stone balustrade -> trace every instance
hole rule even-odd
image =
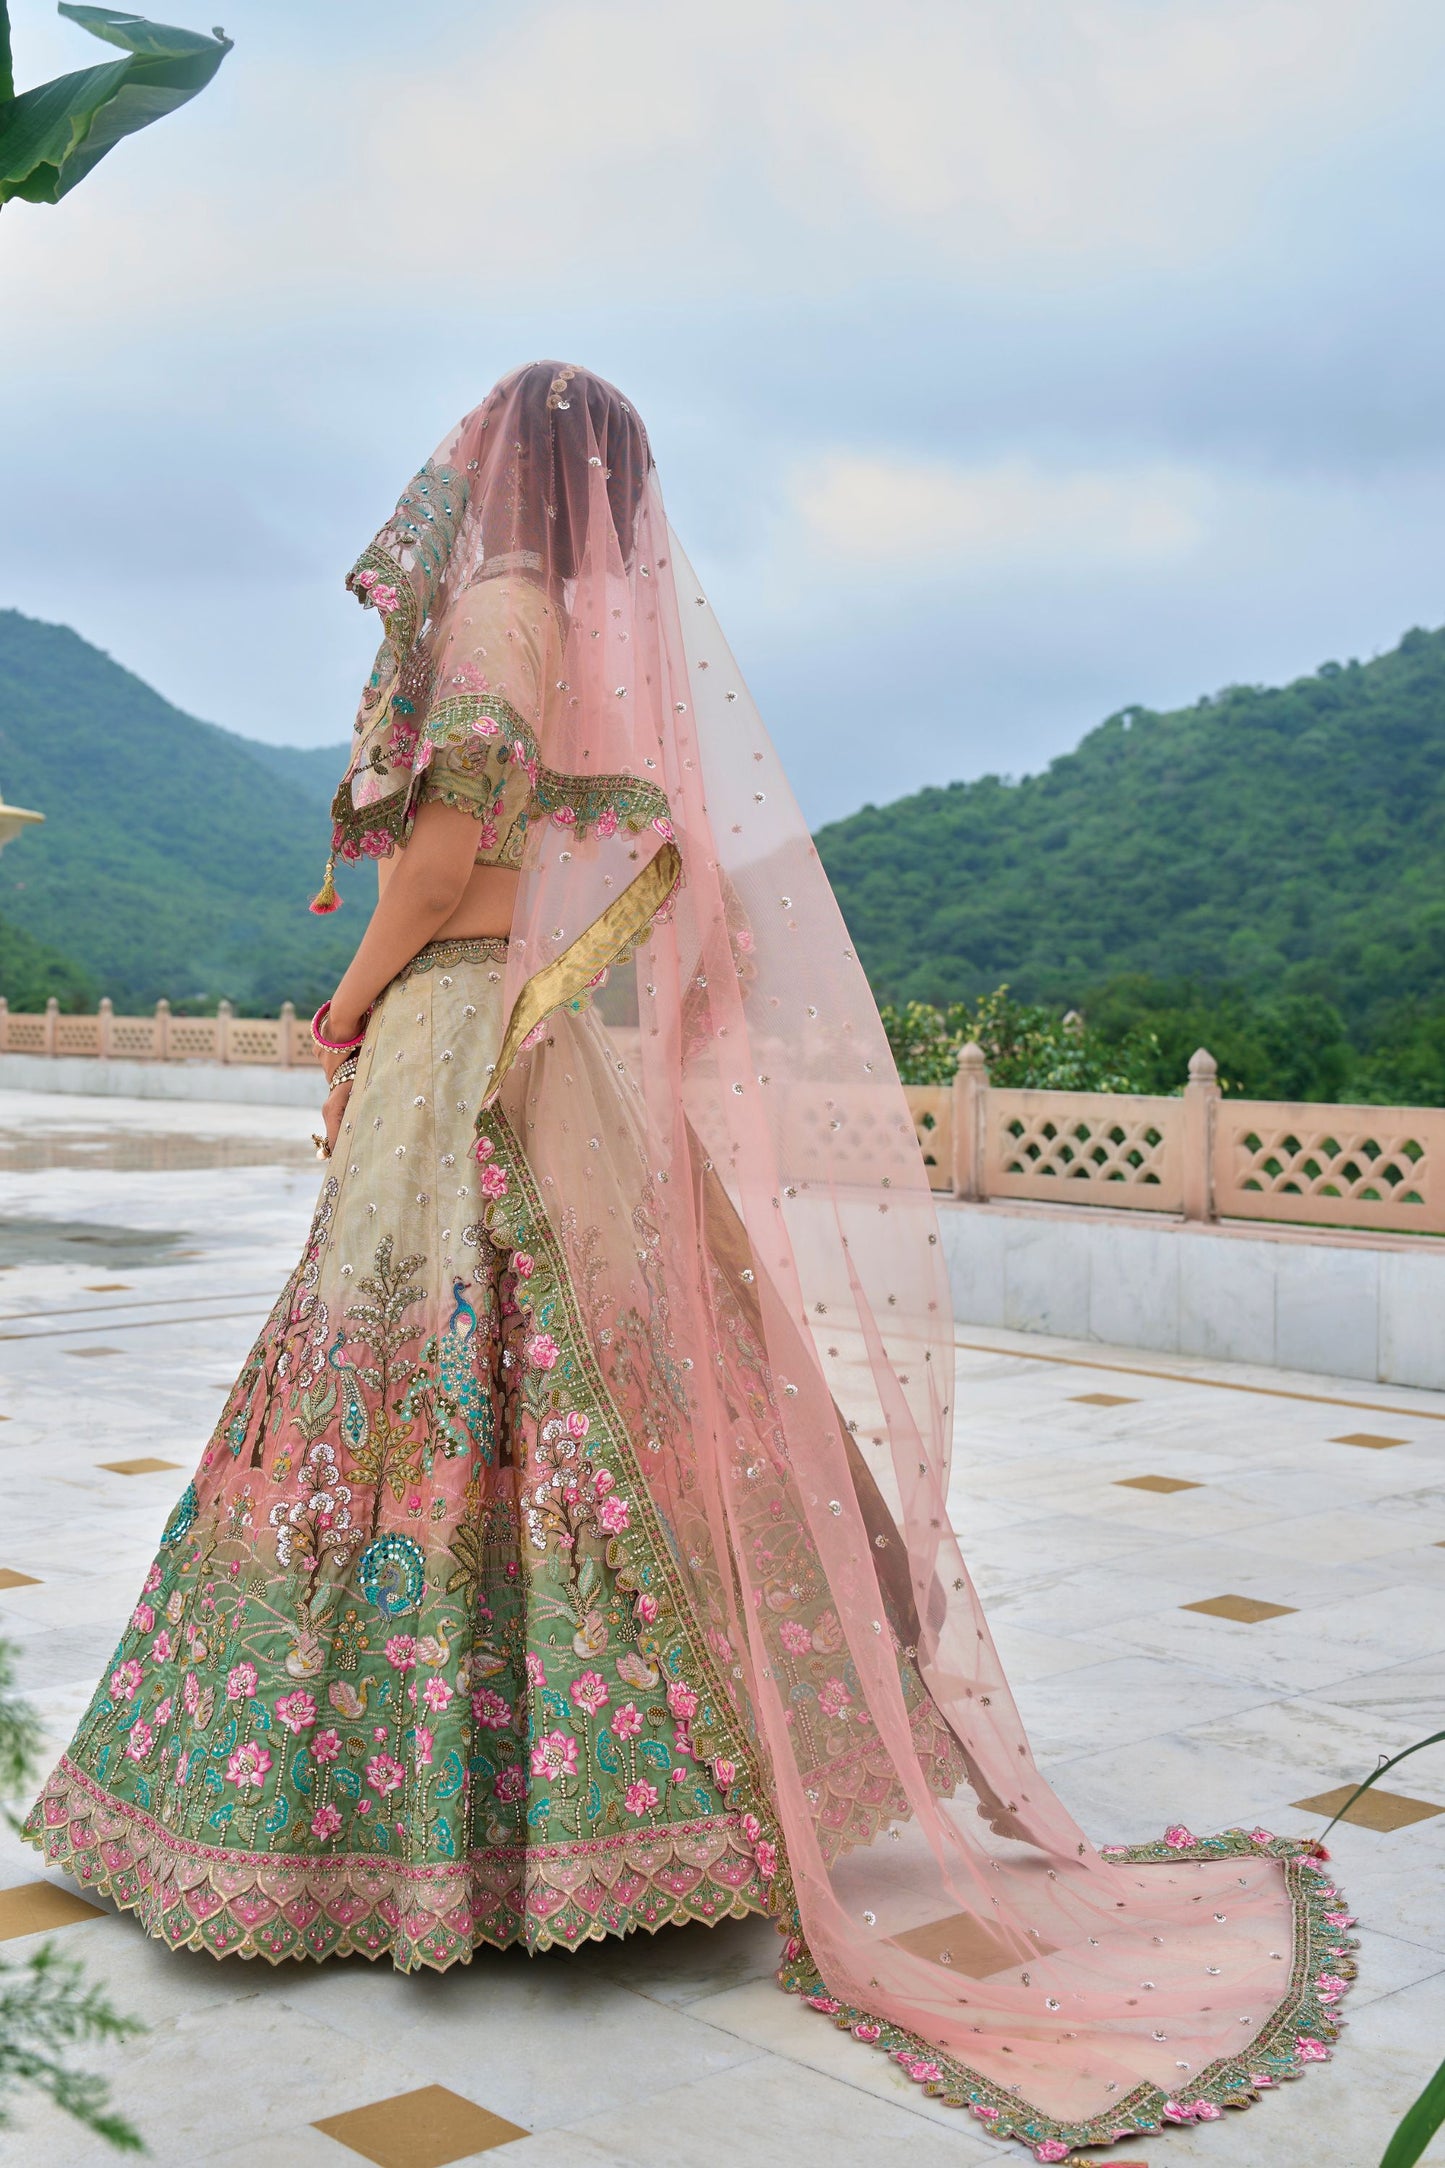
[[[65,1014],[52,996],[43,1013],[18,1013],[0,996],[0,1053],[151,1062],[194,1062],[296,1068],[318,1067],[320,1058],[310,1035],[309,1019],[298,1020],[293,1003],[284,1003],[277,1018],[237,1018],[230,1002],[222,1001],[215,1016],[175,1016],[168,1001],[158,1001],[151,1015],[117,1016],[109,999],[101,1000],[97,1015]]]
[[[968,1201],[1023,1200],[1165,1214],[1201,1222],[1227,1219],[1437,1235],[1445,1234],[1445,1109],[1234,1100],[1220,1092],[1214,1059],[1202,1048],[1192,1057],[1183,1093],[1176,1097],[1031,1090],[993,1086],[982,1050],[971,1044],[960,1051],[954,1085],[905,1088],[934,1190]]]

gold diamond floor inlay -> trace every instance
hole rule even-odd
[[[85,1291],[96,1293],[130,1291],[130,1283],[94,1283],[88,1285]]]
[[[437,2168],[531,2135],[526,2130],[440,2085],[430,2085],[321,2120],[311,2126],[381,2168]]]
[[[122,1352],[112,1347],[91,1346],[69,1349],[63,1352],[72,1357],[78,1359],[109,1357],[117,1355]],[[6,1337],[23,1337],[19,1335],[7,1335]]]
[[[1137,1477],[1117,1480],[1116,1487],[1130,1487],[1161,1494],[1170,1494],[1204,1486],[1196,1482],[1155,1475],[1145,1475]]]
[[[1270,1618],[1294,1614],[1298,1607],[1280,1605],[1234,1595],[1225,1595],[1219,1597],[1187,1604],[1180,1608],[1243,1623],[1257,1623]]]
[[[1108,1407],[1137,1404],[1136,1397],[1097,1392],[1070,1396],[1075,1403],[1093,1406]]]
[[[101,1909],[54,1883],[47,1881],[36,1881],[0,1890],[0,1940],[42,1933],[81,1921],[105,1916]]]
[[[1356,1787],[1346,1785],[1314,1797],[1293,1802],[1297,1808],[1331,1817],[1337,1816],[1344,1821],[1382,1832],[1393,1831],[1445,1813],[1445,1807],[1374,1788],[1366,1792],[1345,1811],[1340,1812]]]
[[[102,1470],[128,1475],[179,1469],[182,1464],[151,1456],[143,1456],[127,1460],[97,1464]]]
[[[1409,1444],[1409,1440],[1401,1438],[1363,1432],[1340,1435],[1329,1442],[1356,1447],[1378,1450]]]
[[[0,1568],[0,1590],[29,1585],[39,1585],[37,1577],[20,1572],[14,1569]]]

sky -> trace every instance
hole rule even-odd
[[[1178,706],[1229,683],[1276,682],[1445,620],[1445,141],[1438,118],[1445,15],[1437,0],[539,0],[206,0],[150,0],[164,18],[207,29],[218,10],[236,49],[197,100],[115,151],[58,207],[9,206],[0,222],[0,603],[73,626],[190,713],[273,742],[325,745],[345,738],[374,641],[341,580],[423,457],[505,369],[543,355],[587,364],[621,384],[647,419],[668,505],[815,824],[933,782],[1035,772],[1122,705]],[[107,56],[42,0],[10,0],[20,87]]]

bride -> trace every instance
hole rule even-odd
[[[1096,1850],[1035,1767],[946,1514],[953,1389],[950,1296],[921,1155],[872,996],[756,709],[664,513],[647,434],[629,403],[588,371],[541,362],[503,379],[423,467],[347,581],[384,627],[334,811],[333,857],[378,861],[378,907],[315,1032],[327,1065],[326,1168],[310,1234],[165,1531],[111,1666],[26,1826],[51,1859],[170,1944],[279,1960],[363,1951],[406,1969],[762,1911],[780,1927],[782,1986],[1043,2162],[1161,2124],[1211,2120],[1327,2054],[1350,1961],[1343,1904],[1308,1846],[1255,1831]]]

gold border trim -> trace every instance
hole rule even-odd
[[[526,1037],[545,1018],[581,993],[601,970],[615,963],[651,922],[681,880],[682,862],[676,843],[668,841],[629,886],[564,953],[527,980],[516,998],[483,1105],[491,1107]]]

